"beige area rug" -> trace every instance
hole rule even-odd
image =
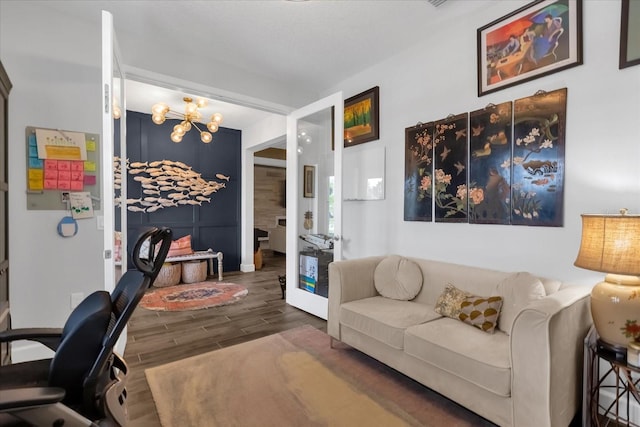
[[[367,356],[341,343],[337,343],[331,349],[329,336],[308,325],[274,335],[145,370],[163,427],[254,427],[329,426],[333,427],[454,426],[494,426],[487,421]]]

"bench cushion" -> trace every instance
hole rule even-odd
[[[391,299],[379,296],[343,303],[340,309],[340,323],[390,346],[397,349],[402,350],[404,346],[404,332],[407,327],[427,322],[440,317],[430,306],[409,301],[403,301]]]
[[[480,330],[450,318],[445,317],[436,320],[407,328],[405,335],[404,349],[405,353],[437,367],[496,394],[506,397],[510,396],[511,372],[509,356],[509,337],[503,332],[497,331],[493,334],[488,334]]]

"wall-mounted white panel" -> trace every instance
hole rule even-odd
[[[385,197],[385,147],[373,147],[360,150],[345,150],[343,156],[343,161],[345,166],[343,172],[344,182],[343,186],[344,196],[343,200],[347,201],[366,200],[383,200]]]

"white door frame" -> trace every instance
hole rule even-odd
[[[298,142],[297,137],[297,124],[298,120],[316,113],[333,107],[334,115],[334,196],[334,227],[336,240],[334,244],[334,261],[342,259],[342,178],[343,120],[335,118],[342,118],[344,114],[344,104],[342,92],[337,92],[306,106],[294,111],[287,116],[287,218],[286,269],[287,280],[286,299],[287,303],[326,320],[328,315],[328,302],[326,298],[298,288],[298,255],[299,251],[298,224],[301,220],[298,216],[299,208],[299,196],[301,192],[298,171],[299,166],[297,151]]]

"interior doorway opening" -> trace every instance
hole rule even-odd
[[[286,257],[286,205],[287,201],[286,186],[286,142],[283,138],[266,147],[254,152],[254,262],[255,270],[261,270],[266,258]],[[277,263],[283,267],[281,275],[285,274],[284,267],[285,263]]]
[[[209,100],[211,105],[223,105],[230,110],[227,114],[223,113],[225,121],[221,126],[242,131],[242,146],[241,177],[241,211],[240,216],[241,232],[239,237],[240,257],[240,271],[253,271],[254,228],[253,207],[254,185],[253,180],[254,152],[279,143],[270,136],[261,137],[259,129],[261,123],[266,122],[270,124],[282,122],[279,138],[281,147],[285,147],[285,116],[291,109],[285,106],[196,84],[171,77],[160,75],[142,70],[135,69],[127,72],[125,81],[126,89],[126,110],[150,114],[152,104],[162,101],[169,102],[174,99],[181,99],[186,95],[198,96]],[[253,139],[247,144],[244,139]],[[245,138],[249,133],[251,138]]]

